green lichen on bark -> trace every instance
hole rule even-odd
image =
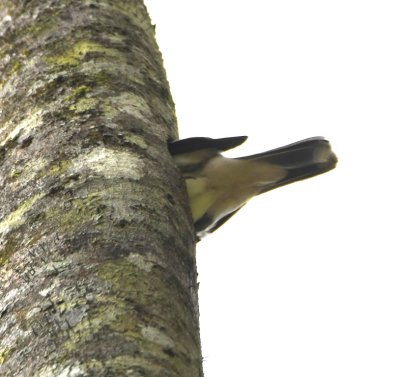
[[[18,207],[7,215],[4,219],[0,221],[0,234],[8,232],[14,228],[18,227],[20,225],[24,222],[24,217],[29,210],[33,207],[35,203],[44,196],[40,194],[37,194],[25,200],[22,204],[21,202]]]
[[[18,250],[17,247],[19,244],[18,238],[15,236],[11,236],[7,238],[7,239],[2,245],[0,256],[0,267],[1,267],[6,263],[8,262],[9,258],[13,256],[14,253]]]
[[[102,57],[110,59],[124,60],[124,55],[115,49],[105,47],[100,44],[93,41],[86,40],[82,40],[69,47],[64,50],[59,54],[47,56],[45,59],[51,66],[55,66],[59,69],[63,69],[66,66],[76,66],[80,64],[82,60],[86,58],[88,54],[97,54]]]
[[[0,365],[4,363],[7,359],[13,352],[16,349],[14,348],[0,348]]]

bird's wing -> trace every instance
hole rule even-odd
[[[216,222],[212,224],[213,221],[213,219],[208,217],[206,215],[194,224],[196,233],[199,238],[200,239],[213,232],[219,228],[243,207],[242,205],[241,207],[223,217]],[[213,227],[207,228],[211,225],[211,223]]]
[[[286,176],[275,182],[261,187],[259,194],[293,182],[301,180],[321,174],[335,168],[338,159],[332,150],[329,142],[325,139],[321,137],[313,137],[259,154],[242,157],[238,160],[247,160],[263,162],[279,166],[286,170]]]
[[[247,136],[239,136],[235,137],[231,137],[215,139],[211,138],[201,137],[196,137],[178,140],[169,143],[168,146],[169,152],[174,156],[180,154],[192,153],[196,151],[207,149],[212,149],[218,152],[225,151],[238,146],[244,142],[247,138]]]
[[[225,151],[235,147],[243,143],[247,138],[247,136],[239,136],[237,137],[233,137],[216,139],[201,137],[197,137],[179,140],[169,143],[168,146],[169,151],[184,177],[190,177],[195,172],[202,168],[209,159],[218,155],[221,151]]]
[[[237,158],[238,159],[250,159],[250,160],[259,158],[270,157],[272,163],[274,156],[282,163],[282,156],[286,156],[291,157],[291,160],[295,160],[297,163],[297,155],[292,152],[298,151],[302,153],[301,151],[308,150],[313,150],[317,144],[324,143],[330,144],[325,138],[321,137],[313,137],[304,139],[281,147],[266,151],[261,153]]]

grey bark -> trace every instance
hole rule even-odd
[[[0,376],[163,376],[197,377],[202,375],[193,230],[184,187],[166,147],[166,141],[177,137],[174,107],[151,23],[142,0],[1,0],[0,5],[0,351]]]

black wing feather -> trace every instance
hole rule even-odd
[[[244,206],[241,206],[236,210],[223,217],[213,224],[212,228],[207,231],[207,234],[211,233],[218,229],[220,227],[226,222]],[[201,232],[209,226],[212,222],[212,218],[206,217],[206,214],[204,217],[199,220],[194,224],[196,232],[196,233],[201,234]]]
[[[173,155],[182,154],[204,149],[214,149],[218,151],[225,151],[238,146],[244,142],[247,138],[247,136],[240,136],[236,137],[232,137],[215,139],[211,138],[201,137],[196,137],[178,140],[170,143],[168,145],[169,152]]]

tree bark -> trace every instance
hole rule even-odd
[[[198,306],[193,228],[184,187],[166,147],[166,141],[177,137],[174,107],[151,23],[142,0],[2,0],[0,4],[0,365],[0,376],[160,376],[202,377],[198,317]]]

